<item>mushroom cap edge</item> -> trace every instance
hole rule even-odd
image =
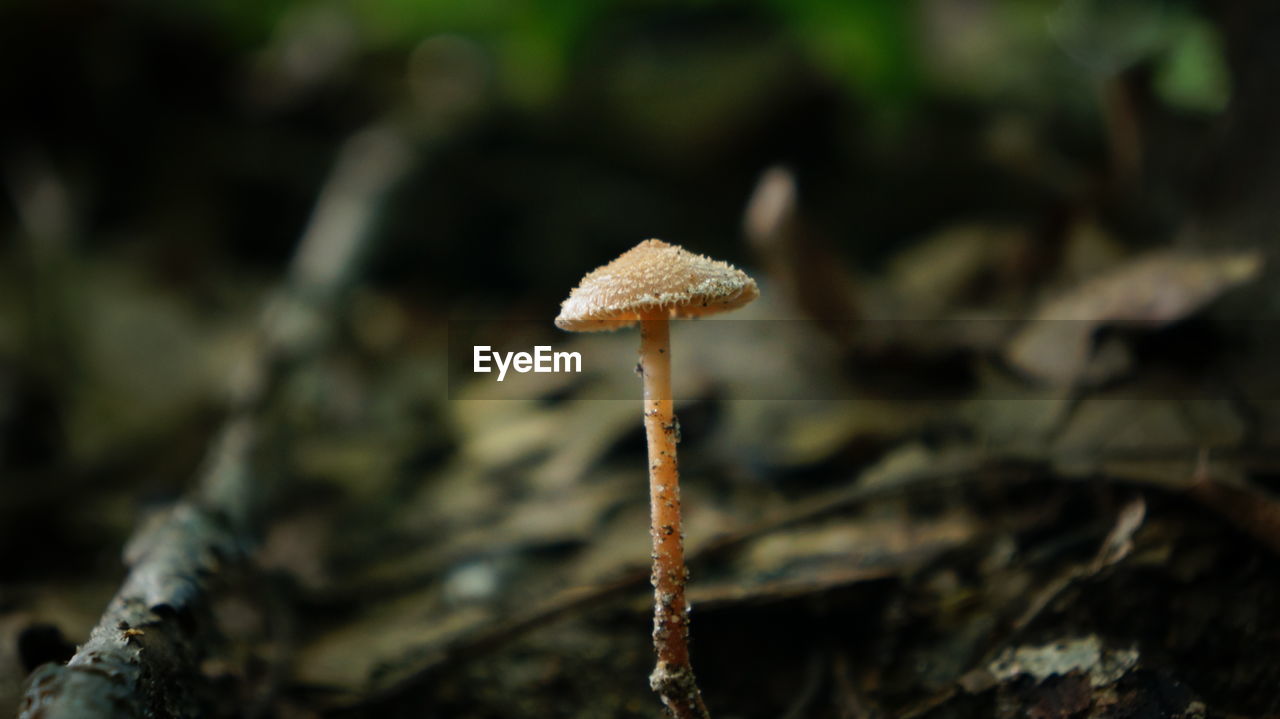
[[[692,253],[679,246],[649,238],[606,264],[587,273],[563,303],[554,324],[562,330],[578,332],[609,331],[633,325],[643,319],[697,317],[729,311],[747,304],[759,296],[758,286],[746,273],[727,263]]]

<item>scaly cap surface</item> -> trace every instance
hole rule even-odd
[[[586,274],[562,305],[555,323],[560,329],[583,332],[611,330],[631,325],[642,319],[658,317],[676,318],[701,316],[732,310],[747,304],[758,296],[758,288],[754,280],[731,265],[689,252],[680,247],[649,238],[611,262]]]

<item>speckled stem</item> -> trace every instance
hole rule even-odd
[[[710,719],[689,662],[688,641],[688,610],[684,593],[688,572],[685,566],[676,449],[678,430],[673,409],[670,375],[669,320],[664,317],[641,321],[640,367],[644,383],[644,420],[648,446],[653,554],[653,567],[651,581],[655,589],[655,610],[653,634],[657,663],[650,679],[651,686],[660,696],[672,715],[678,719]]]

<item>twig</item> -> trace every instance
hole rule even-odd
[[[1259,487],[1243,481],[1232,483],[1216,479],[1210,471],[1208,449],[1202,450],[1188,490],[1190,496],[1211,508],[1221,516],[1260,542],[1273,553],[1280,553],[1280,502],[1272,495]]]
[[[580,610],[641,590],[649,576],[648,571],[635,571],[606,584],[568,591],[496,625],[487,623],[441,644],[423,646],[389,661],[374,679],[375,689],[360,699],[333,707],[334,715],[377,715],[413,692],[421,690],[450,669]],[[691,565],[730,553],[756,539],[827,518],[871,502],[921,491],[935,491],[964,485],[980,478],[1012,485],[1054,475],[1050,462],[1031,462],[1016,458],[989,457],[976,453],[927,470],[906,473],[894,481],[869,486],[859,484],[818,497],[770,520],[730,533],[690,551],[687,559]],[[1084,569],[1073,567],[1070,579],[1065,585],[1049,587],[1029,604],[1038,604],[1012,620],[1012,627],[1023,628],[1069,584],[1097,573],[1119,561],[1129,550],[1127,543],[1143,515],[1144,503],[1128,503],[1093,559]],[[904,716],[920,716],[954,696],[960,688],[949,686],[932,698],[905,711]],[[1146,481],[1099,475],[1118,484],[1165,491],[1178,491],[1181,486],[1163,486]],[[1128,458],[1132,461],[1167,461],[1165,452]],[[1239,462],[1252,462],[1252,458],[1242,454]]]
[[[649,575],[648,569],[627,574],[610,583],[568,590],[534,609],[495,625],[486,625],[478,631],[460,636],[453,641],[440,645],[422,647],[411,656],[403,658],[394,664],[416,663],[415,668],[350,704],[334,708],[334,715],[380,715],[410,692],[428,684],[446,668],[493,650],[535,629],[543,627],[582,608],[594,606],[613,597],[626,595],[643,586]],[[392,672],[395,666],[385,666],[374,674]]]
[[[259,504],[252,480],[254,450],[261,438],[257,417],[284,369],[321,345],[328,335],[329,310],[352,275],[375,216],[374,209],[407,168],[408,150],[398,134],[385,127],[360,132],[345,144],[292,261],[289,282],[269,303],[264,313],[259,346],[229,382],[229,418],[214,441],[192,496],[157,516],[137,531],[124,551],[129,574],[87,640],[65,666],[45,665],[32,674],[22,706],[22,719],[86,717],[191,716],[208,704],[209,689],[199,670],[217,630],[208,611],[209,587],[227,565],[241,562],[252,535],[252,518]]]
[[[831,666],[834,688],[834,700],[841,719],[878,719],[883,713],[868,700],[850,678],[850,669],[848,657],[843,651],[835,651]]]
[[[812,714],[812,706],[823,684],[826,667],[826,659],[820,651],[815,650],[810,653],[809,660],[804,674],[805,678],[786,712],[782,715],[781,719],[801,719]]]
[[[991,643],[973,668],[920,707],[904,714],[909,717],[919,716],[945,702],[961,690],[973,694],[991,688],[996,680],[987,669],[998,655],[1016,639],[1060,597],[1070,588],[1094,577],[1123,560],[1133,551],[1133,537],[1146,518],[1146,499],[1140,494],[1123,506],[1111,529],[1090,562],[1070,565],[1031,597],[1023,611],[1014,619],[1000,638]]]
[[[388,664],[389,668],[383,673],[381,686],[354,702],[335,708],[337,714],[376,715],[411,693],[428,685],[451,667],[495,649],[535,629],[541,628],[580,609],[595,606],[614,597],[624,596],[645,586],[651,572],[646,569],[628,573],[607,584],[567,591],[496,626],[487,624],[471,632],[463,633],[447,643],[425,646]],[[976,476],[1018,481],[1031,477],[1031,470],[1022,466],[1011,467],[974,458],[939,469],[916,472],[891,485],[857,486],[822,497],[768,522],[758,524],[724,536],[689,553],[689,562],[698,562],[730,552],[760,537],[830,516],[871,501],[922,489],[958,485]],[[390,667],[401,667],[394,677]]]

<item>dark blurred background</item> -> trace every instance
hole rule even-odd
[[[387,204],[368,272],[373,281],[413,289],[436,308],[467,299],[552,305],[583,269],[644,237],[657,236],[736,259],[740,211],[761,169],[786,162],[799,178],[809,211],[851,264],[870,267],[888,251],[956,218],[998,218],[1040,226],[1086,202],[1114,212],[1134,241],[1163,241],[1188,209],[1211,195],[1204,156],[1221,136],[1233,86],[1222,24],[1251,3],[934,0],[813,2],[561,3],[553,8],[521,3],[239,3],[8,2],[3,9],[4,154],[11,193],[3,216],[12,242],[23,229],[11,198],[33,171],[55,177],[69,206],[70,240],[78,253],[136,257],[164,276],[197,287],[228,265],[268,275],[288,257],[342,140],[370,123],[391,123],[410,138],[416,162]],[[1133,176],[1132,196],[1086,197],[1115,164]]]
[[[290,654],[381,599],[392,576],[403,593],[429,588],[448,605],[452,575],[484,549],[447,550],[449,520],[489,527],[491,504],[561,492],[612,462],[638,471],[638,428],[564,409],[575,388],[549,387],[541,408],[607,436],[524,487],[528,468],[556,454],[550,433],[537,440],[464,403],[445,402],[443,358],[450,318],[545,320],[548,338],[558,304],[584,272],[651,236],[748,267],[766,287],[766,317],[788,306],[817,320],[947,318],[974,308],[1022,318],[1042,299],[1151,250],[1255,250],[1275,263],[1280,226],[1280,6],[1267,0],[790,0],[719,1],[189,0],[0,0],[0,637],[0,712],[18,700],[27,670],[71,655],[124,577],[119,549],[145,514],[188,492],[227,409],[228,380],[258,344],[259,311],[283,282],[312,276],[288,264],[303,236],[361,237],[326,305],[333,349],[289,371],[263,412],[270,431],[257,530],[286,611],[250,591],[221,621],[236,646],[260,647],[274,605],[303,639],[272,651]],[[708,491],[723,500],[720,531],[760,520],[775,500],[840,485],[911,441],[983,443],[1030,420],[881,414],[875,419],[779,417],[733,425],[714,401],[691,408],[692,463],[719,478]],[[895,365],[955,395],[982,385],[968,360],[993,353],[990,340],[966,338],[941,353],[918,337],[886,339],[871,359],[828,326],[836,366]],[[309,716],[318,686],[364,687],[365,673],[337,678],[313,666],[289,693],[269,671],[226,670],[266,714]],[[1280,305],[1272,271],[1216,308],[1228,318],[1271,317]],[[1241,711],[1275,710],[1275,701],[1238,678],[1193,687]],[[1277,434],[1257,407],[1211,425],[1235,448]],[[1198,324],[1147,355],[1185,354],[1201,370],[1219,337]],[[1169,281],[1193,300],[1165,320],[1178,321],[1244,278],[1224,269],[1226,279]],[[545,565],[588,539],[538,535],[528,576],[546,583]],[[360,564],[387,547],[430,559],[374,571]],[[475,677],[429,696],[445,708],[471,706]],[[822,633],[826,615],[869,600],[836,593],[803,631]],[[625,706],[601,717],[652,713],[642,681]],[[787,196],[785,228],[747,211]],[[589,508],[603,527],[634,507],[623,499]],[[496,698],[475,716],[576,716],[509,710]],[[1218,442],[1209,430],[1172,437],[1181,450]],[[731,615],[752,610],[734,604],[707,621],[733,636]],[[870,600],[888,615],[905,611],[888,588]],[[893,690],[913,701],[930,693],[904,679]],[[358,669],[397,663],[374,647]],[[809,377],[808,396],[826,396],[827,379]],[[618,575],[584,570],[566,585]],[[720,662],[720,704],[732,665]],[[1114,501],[1093,506],[1105,526]],[[643,643],[625,661],[648,662]],[[877,716],[832,710],[811,716]],[[813,297],[840,298],[815,311]]]

